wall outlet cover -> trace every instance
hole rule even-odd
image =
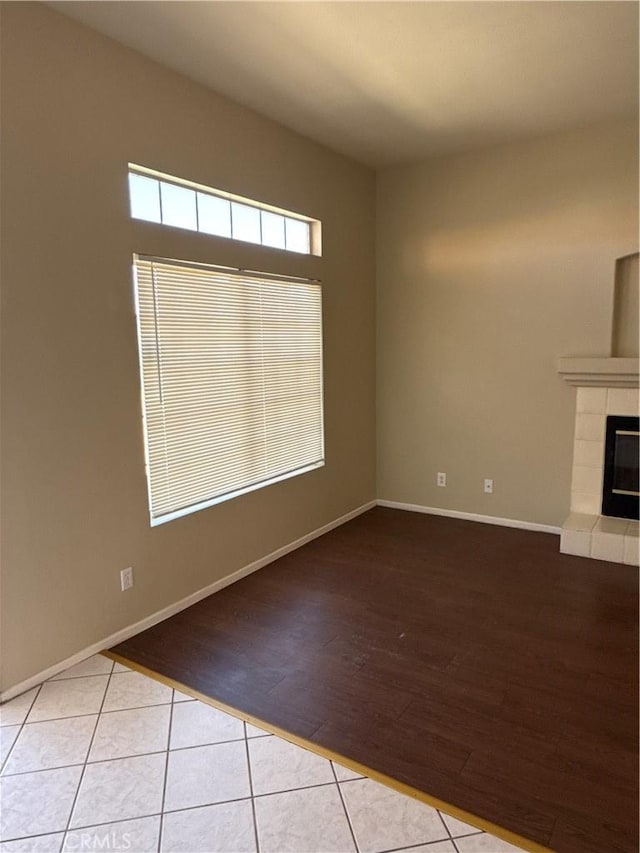
[[[132,587],[134,583],[133,574],[133,567],[128,567],[121,570],[120,574],[121,586],[121,591],[124,591]]]

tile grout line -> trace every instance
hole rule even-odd
[[[94,766],[135,758],[139,758],[166,753],[168,750],[158,750],[147,753],[139,753],[94,761],[77,762],[72,764],[61,765],[11,774],[7,774],[1,778],[13,778],[75,767]],[[260,799],[277,794],[290,793],[300,790],[308,790],[313,788],[328,787],[336,783],[331,781],[304,785],[294,788],[280,789],[252,795],[254,799]],[[171,750],[168,752],[179,752],[230,743],[240,743],[240,740],[208,744]],[[237,802],[250,799],[251,795],[246,797],[238,797],[227,800],[214,801],[202,804],[202,806],[208,806],[231,802]],[[163,810],[165,814],[189,809],[195,807],[187,806],[183,808]],[[349,781],[360,781],[358,780],[345,780],[344,784]],[[109,824],[114,821],[104,821]]]
[[[455,853],[459,853],[459,850],[456,844],[452,834],[440,810],[436,809],[437,813],[452,844],[455,851]]]
[[[186,806],[176,809],[165,809],[164,814],[169,814],[189,810],[195,808],[202,808],[231,803],[240,802],[251,799],[258,800],[282,794],[293,793],[300,791],[308,791],[315,788],[328,787],[335,784],[334,782],[327,782],[293,788],[272,791],[262,794],[253,794],[253,796],[238,797],[222,800],[216,800],[199,804],[195,806]]]
[[[71,824],[76,806],[79,793],[85,775],[88,759],[94,742],[97,729],[102,711],[111,682],[113,671],[113,665],[109,674],[100,706],[96,719],[93,732],[87,751],[85,759],[75,793],[72,804],[66,824],[65,833],[61,847],[63,847],[69,833]]]
[[[129,708],[124,708],[99,712],[95,711],[79,714],[70,714],[65,716],[48,718],[38,720],[34,720],[30,722],[25,721],[24,725],[37,725],[42,723],[55,722],[70,719],[75,719],[84,717],[93,716],[99,713],[102,715],[117,713],[121,711],[136,710],[141,710],[145,708],[160,707],[171,703],[167,702],[143,706],[136,706]],[[0,729],[4,728],[8,726],[1,726]]]
[[[160,853],[163,838],[164,828],[164,812],[168,775],[168,771],[170,751],[170,746],[172,733],[173,713],[175,701],[175,689],[172,689],[168,731],[167,738],[167,743],[165,763],[163,785],[160,812],[160,823],[158,837],[157,851]]]
[[[332,772],[335,779],[335,783],[337,787],[339,796],[350,831],[353,840],[356,853],[360,853],[360,849],[356,837],[346,805],[342,792],[333,761],[329,760]]]
[[[97,672],[95,673],[88,673],[81,675],[77,675],[62,677],[61,675],[52,677],[45,680],[42,684],[49,683],[55,683],[63,681],[69,681],[76,680],[82,678],[89,678],[107,675],[111,674],[108,672]]]
[[[243,721],[244,740],[245,744],[250,792],[250,796],[256,849],[256,853],[260,853],[260,844],[258,832],[257,820],[253,785],[251,769],[251,765],[249,745],[249,739],[247,735],[247,725],[246,721]]]
[[[27,722],[28,717],[39,695],[42,688],[42,683],[37,688],[34,696],[21,723],[15,725],[19,725],[19,729],[8,753],[0,768],[0,775],[1,775],[9,760]]]
[[[156,817],[161,817],[161,813],[157,812],[155,813],[142,815],[138,817],[112,820],[97,824],[88,824],[74,828],[72,832],[80,832],[89,829],[105,826],[111,826],[117,824],[140,820],[144,820]],[[65,830],[55,830],[52,832],[36,833],[31,835],[21,836],[17,836],[10,839],[4,839],[0,844],[11,843],[15,841],[25,841],[33,838],[37,838],[54,834],[60,834],[65,835]]]
[[[465,839],[477,835],[485,834],[486,835],[490,835],[492,834],[482,830],[478,829],[478,830],[470,832],[461,833],[455,835],[451,834],[451,840],[456,841],[456,840]]]
[[[225,744],[242,742],[245,738],[242,737],[238,738],[233,738],[228,740],[214,741],[208,741],[193,745],[170,748],[170,752],[185,752],[189,750],[198,749],[207,746],[216,746]],[[157,750],[154,752],[163,752],[166,750]],[[173,710],[172,708],[171,719],[173,715]],[[141,754],[147,754],[146,752]]]
[[[404,851],[411,851],[420,848],[443,843],[449,841],[453,842],[452,838],[447,839],[439,839],[432,841],[428,841],[401,847],[384,850],[378,853],[404,853]]]
[[[107,715],[117,713],[121,711],[137,710],[141,710],[147,708],[152,708],[163,707],[167,705],[172,704],[171,701],[154,703],[146,705],[136,705],[119,708],[106,709],[101,712],[103,715]]]
[[[2,773],[2,779],[11,779],[23,776],[33,775],[37,773],[43,773],[57,770],[68,769],[75,767],[81,767],[90,762],[88,762],[81,760],[69,764],[57,765],[50,767],[39,768],[30,770],[24,770],[13,773]]]
[[[50,717],[44,717],[40,719],[27,720],[24,725],[32,726],[52,722],[57,722],[69,719],[75,719],[97,715],[100,711],[93,709],[95,710],[79,713],[64,714],[60,716]]]
[[[498,838],[488,831],[476,828],[469,824],[471,831],[462,832],[455,835],[453,833],[448,827],[445,820],[444,822],[442,813],[438,810],[441,818],[445,824],[445,827],[449,833],[450,838],[457,850],[457,845],[455,841],[468,838],[479,835],[488,835],[486,836]]]

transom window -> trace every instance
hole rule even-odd
[[[129,186],[131,217],[143,220],[298,253],[320,255],[320,222],[297,214],[187,181],[129,163]]]

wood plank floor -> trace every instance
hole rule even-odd
[[[387,509],[378,507],[113,649],[118,654],[226,704],[561,853],[638,853],[638,568],[562,555],[556,536]]]

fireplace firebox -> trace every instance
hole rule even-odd
[[[606,429],[602,508],[602,515],[631,519],[639,519],[639,457],[640,417],[609,415],[606,420]]]

